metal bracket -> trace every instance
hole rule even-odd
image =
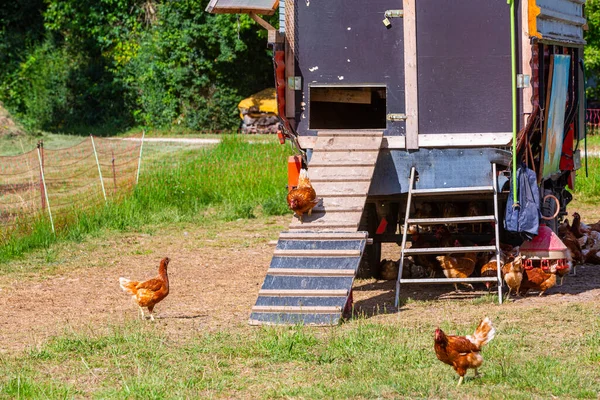
[[[406,114],[396,113],[389,113],[391,114],[387,114],[386,119],[389,121],[395,122],[400,121],[405,121],[407,118]]]
[[[384,15],[385,15],[386,18],[402,18],[403,16],[403,10],[386,10]]]
[[[517,75],[517,88],[528,88],[530,85],[530,75],[518,74]]]
[[[301,90],[302,88],[302,86],[301,77],[297,77],[291,76],[287,78],[287,85],[290,89],[295,90]]]

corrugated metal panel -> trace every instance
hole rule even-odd
[[[265,15],[273,15],[279,4],[279,0],[211,0],[205,10],[210,13],[247,13],[252,12]]]
[[[530,36],[534,36],[543,39],[562,42],[581,44],[585,44],[583,37],[583,27],[586,21],[583,15],[583,6],[586,0],[530,0],[529,15],[529,24]]]

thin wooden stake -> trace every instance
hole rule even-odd
[[[93,135],[90,135],[92,145],[98,169],[100,181],[104,198],[105,199],[105,203],[107,203],[107,198],[104,185],[103,180],[101,169],[96,149],[94,140]]]
[[[38,149],[37,147],[38,153],[38,158],[40,166],[40,170],[42,181],[45,196],[45,200],[47,205],[50,221],[51,223],[52,231],[55,235],[55,229],[49,201],[48,196],[43,169],[42,155],[40,149],[41,146],[38,145]]]
[[[145,130],[143,130],[143,133],[141,141],[139,157],[138,161],[138,165],[136,177],[136,186],[138,183],[139,179],[140,169],[142,157],[142,153],[145,135]]]

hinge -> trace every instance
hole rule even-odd
[[[386,120],[394,122],[399,121],[405,121],[407,118],[406,114],[396,113],[389,113],[391,114],[387,114]]]
[[[517,88],[528,88],[530,85],[530,75],[518,74],[517,75]]]
[[[287,78],[287,87],[293,90],[301,90],[302,88],[301,77],[297,77],[291,76]]]

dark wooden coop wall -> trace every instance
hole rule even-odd
[[[487,133],[512,131],[510,29],[510,9],[506,1],[492,0],[416,0],[419,113],[419,134],[454,133]]]
[[[297,91],[296,110],[297,131],[302,135],[309,134],[310,107],[309,84],[356,85],[365,84],[387,86],[387,113],[404,113],[404,76],[403,23],[402,18],[392,18],[392,27],[387,30],[382,22],[386,10],[402,9],[402,0],[374,0],[368,1],[346,0],[308,1],[294,1],[295,15],[295,41],[294,46],[296,66],[296,75],[302,77],[302,91]],[[405,131],[403,122],[396,122],[391,125],[388,121],[386,135],[403,135]],[[302,102],[306,105],[302,111]],[[310,134],[316,135],[314,129]]]
[[[417,0],[417,28],[419,134],[511,132],[511,100],[509,7],[504,0]],[[387,113],[405,113],[404,35],[403,18],[390,18],[392,25],[388,30],[382,22],[386,10],[402,9],[402,0],[375,0],[366,2],[355,0],[329,0],[325,1],[295,1],[293,8],[294,30],[295,36],[294,45],[296,76],[302,77],[302,90],[296,92],[296,113],[297,129],[300,135],[316,135],[315,130],[310,127],[310,84],[345,85],[381,85],[387,87]],[[405,123],[387,121],[385,136],[405,134]]]

